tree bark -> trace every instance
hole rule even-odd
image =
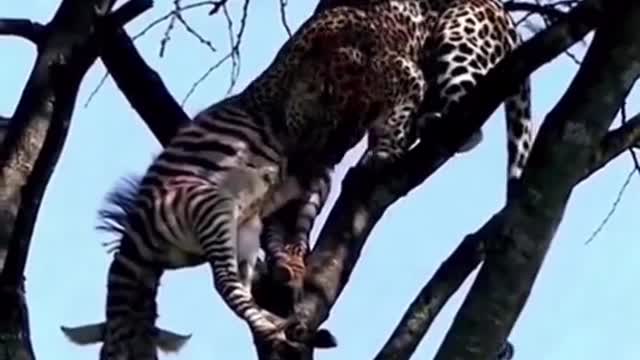
[[[444,121],[427,132],[429,136],[401,163],[388,170],[379,183],[370,183],[357,168],[351,170],[344,181],[343,190],[322,231],[309,259],[304,298],[296,307],[296,312],[308,329],[316,329],[328,316],[329,312],[348,280],[370,231],[389,205],[420,184],[450,158],[461,143],[484,123],[512,87],[540,66],[580,39],[593,28],[601,17],[601,0],[584,0],[580,5],[555,25],[531,40],[506,59],[479,84],[478,89],[465,100],[461,106],[449,116],[456,121]],[[452,262],[443,264],[443,268],[431,284],[431,289],[437,289],[420,299],[424,303],[413,309],[423,309],[431,302],[431,312],[425,317],[427,326],[421,325],[412,329],[406,342],[417,345],[440,308],[473,268],[487,255],[484,268],[515,260],[521,261],[523,250],[505,250],[504,245],[532,239],[529,234],[520,234],[522,222],[542,214],[532,212],[535,192],[525,180],[521,193],[493,218],[491,226],[466,239],[460,247],[460,253],[470,256],[464,267],[449,271],[462,258],[454,257]],[[169,94],[158,75],[146,65],[123,30],[113,31],[99,31],[101,57],[121,90],[162,144],[166,144],[180,126],[190,119]],[[26,178],[37,166],[36,161],[47,131],[52,132],[56,106],[68,110],[61,112],[60,132],[64,134],[70,117],[77,88],[71,87],[74,99],[65,98],[53,89],[41,89],[32,99],[53,99],[48,107],[33,100],[33,113],[21,119],[33,118],[33,144],[23,146],[26,156],[18,157],[15,148],[29,137],[20,125],[28,121],[13,122],[9,134],[13,134],[0,150],[0,165],[4,165],[0,174],[0,224],[10,224],[12,228],[21,205],[20,188],[29,188]],[[504,322],[497,325],[491,322],[500,317],[474,318],[497,328],[486,336],[484,347],[475,352],[464,352],[463,359],[493,354],[510,329],[506,324],[517,316],[518,309],[509,301],[505,308],[514,312],[499,319]],[[94,18],[78,21],[77,14],[69,12],[63,20],[81,23],[73,26],[74,54],[64,46],[53,53],[73,58],[88,40],[95,26]],[[460,316],[465,325],[450,333],[462,335],[449,335],[442,351],[458,347],[460,352],[477,345],[468,319]],[[621,136],[609,137],[601,143],[618,144],[618,150],[605,152],[605,146],[591,153],[582,175],[604,159],[620,154]],[[317,10],[346,3],[361,3],[379,0],[321,0]],[[546,232],[530,234],[551,238],[559,219],[545,219],[539,223],[548,227]],[[68,4],[67,9],[92,7],[78,0],[65,0],[58,13]],[[79,84],[86,69],[63,60],[59,66],[77,70]],[[277,352],[261,354],[261,358],[293,358]],[[64,140],[64,135],[52,136],[53,149],[59,148]],[[14,313],[25,315],[12,321],[16,323],[27,324],[26,311]],[[55,164],[58,155],[54,149],[49,160],[42,163]],[[87,69],[96,57],[93,53],[85,58]],[[528,269],[536,269],[540,261],[527,263]],[[460,336],[467,336],[465,346],[460,346],[463,340],[451,342]],[[50,82],[49,69],[44,69],[45,83]],[[312,358],[312,353],[308,351],[298,358]],[[561,219],[563,205],[555,208]],[[27,240],[20,242],[23,249],[29,247]],[[513,279],[506,279],[511,281],[509,291],[514,290]],[[0,246],[3,239],[13,239],[8,235],[0,238]],[[407,359],[415,348],[406,351]],[[46,34],[46,39],[57,32],[53,31]],[[488,244],[481,240],[492,239]],[[32,191],[37,196],[38,188]],[[479,235],[485,232],[493,235]],[[21,296],[20,291],[12,291]]]
[[[364,178],[358,179],[358,169],[349,171],[343,183],[343,189],[328,218],[308,261],[308,275],[305,281],[305,294],[302,302],[297,305],[296,310],[302,322],[313,330],[327,318],[330,310],[349,278],[370,231],[388,206],[420,184],[448,160],[469,135],[480,128],[506,96],[510,90],[540,66],[553,59],[592,30],[600,18],[600,1],[586,0],[564,19],[526,42],[506,58],[479,82],[478,87],[457,106],[448,117],[424,132],[428,135],[405,158],[395,169],[389,169],[388,176],[378,178],[376,185]],[[445,296],[439,300],[447,301]]]
[[[51,22],[37,32],[24,30],[13,35],[25,36],[32,41],[37,41],[38,53],[35,64],[9,126],[0,151],[0,248],[3,254],[0,278],[0,359],[35,359],[29,334],[28,312],[24,294],[24,272],[32,234],[42,196],[58,159],[66,137],[80,84],[87,71],[97,58],[97,51],[94,34],[98,22],[112,7],[114,0],[65,0],[61,4]],[[131,20],[133,7],[127,3],[115,17],[121,21]]]
[[[496,216],[500,217],[500,226],[487,236],[486,259],[471,289],[455,319],[435,359],[486,359],[488,354],[494,353],[510,331],[527,299],[555,232],[562,219],[565,208],[574,187],[588,170],[594,153],[600,150],[600,145],[614,117],[640,72],[640,2],[618,0],[605,3],[606,13],[581,67],[567,92],[545,119],[523,176],[522,189]]]

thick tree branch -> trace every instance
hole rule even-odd
[[[41,150],[36,159],[25,185],[21,190],[22,201],[16,219],[9,249],[9,254],[1,275],[2,283],[15,285],[20,282],[23,274],[30,240],[42,196],[52,172],[56,164],[65,141],[79,87],[86,72],[93,63],[97,57],[97,50],[93,36],[85,40],[81,47],[75,48],[73,56],[69,56],[64,64],[57,64],[51,67],[50,85],[52,91],[56,98],[51,115],[50,124],[45,136]],[[147,0],[138,0],[126,3],[117,11],[101,20],[111,25],[119,27],[123,25],[151,7],[151,2]]]
[[[495,221],[496,216],[475,233],[467,235],[450,256],[442,263],[433,276],[422,289],[410,305],[392,334],[375,358],[376,360],[405,359],[410,359],[415,350],[442,308],[448,300],[459,288],[468,276],[484,258],[483,242]]]
[[[489,241],[493,226],[498,218],[495,214],[492,219],[486,223],[475,233],[467,235],[456,249],[442,264],[433,276],[420,291],[407,310],[392,334],[376,357],[377,360],[390,359],[409,359],[428,330],[431,324],[441,309],[469,275],[484,258],[485,254],[483,246],[484,242]],[[626,150],[632,147],[640,141],[640,113],[631,118],[623,125],[607,134],[604,139],[601,146],[596,151],[597,155],[588,173],[580,181],[584,180]]]
[[[358,258],[369,232],[388,206],[420,184],[450,158],[456,149],[489,117],[512,88],[522,81],[537,68],[554,58],[583,37],[594,27],[601,14],[600,1],[586,0],[569,14],[566,18],[535,36],[516,50],[479,82],[477,90],[464,99],[462,104],[452,111],[449,118],[455,120],[439,122],[426,132],[426,136],[395,169],[391,169],[387,177],[379,177],[379,182],[374,184],[368,179],[358,178],[357,169],[350,170],[343,183],[343,190],[331,212],[308,261],[308,276],[305,282],[305,297],[296,307],[299,319],[311,329],[315,328],[328,317],[329,311],[346,284]]]
[[[151,68],[147,64],[138,52],[130,37],[121,29],[102,32],[101,59],[117,85],[129,102],[162,145],[166,145],[175,134],[180,126],[190,121],[189,117],[170,94],[159,75]]]
[[[616,129],[609,132],[604,138],[601,145],[594,152],[592,163],[586,171],[583,180],[600,169],[623,152],[637,145],[640,141],[640,114],[636,114],[621,126]]]
[[[16,215],[21,202],[20,191],[25,184],[40,151],[49,125],[53,115],[54,108],[69,105],[60,103],[53,85],[52,74],[65,66],[75,56],[73,51],[87,46],[92,23],[98,18],[93,5],[105,5],[111,2],[106,0],[100,1],[96,0],[86,2],[85,6],[81,6],[70,0],[62,2],[54,17],[48,25],[47,37],[42,41],[34,67],[7,131],[7,136],[0,149],[0,225],[0,248],[5,249],[10,239]]]
[[[0,36],[5,35],[16,36],[21,37],[30,41],[36,45],[40,44],[43,34],[45,29],[43,25],[26,19],[0,19]]]
[[[0,354],[12,359],[34,359],[30,343],[28,317],[24,294],[24,273],[31,237],[42,197],[61,151],[71,119],[79,86],[84,76],[97,57],[97,49],[93,40],[93,30],[103,14],[99,10],[108,11],[113,4],[112,0],[77,1],[64,0],[40,40],[35,65],[9,126],[6,138],[0,150],[0,229],[0,247],[3,253],[8,248],[0,276]],[[132,18],[131,5],[123,6],[118,22]]]
[[[597,32],[583,64],[565,95],[548,115],[542,127],[523,176],[522,189],[501,211],[501,226],[489,237],[493,240],[487,246],[486,258],[470,291],[435,358],[439,359],[486,359],[488,355],[496,351],[510,331],[527,299],[555,232],[560,222],[573,188],[589,166],[592,152],[601,142],[626,95],[640,73],[640,3],[620,0],[605,3],[608,11],[603,18],[605,22]]]

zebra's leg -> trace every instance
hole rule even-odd
[[[260,235],[261,245],[265,252],[265,256],[268,267],[268,273],[276,280],[281,282],[281,275],[277,269],[282,265],[288,262],[287,254],[284,249],[286,240],[291,231],[292,222],[291,221],[300,206],[300,199],[295,199],[290,202],[264,220],[264,228]]]
[[[126,244],[120,248],[116,254],[108,272],[106,309],[106,323],[104,344],[101,350],[101,359],[146,359],[153,360],[157,359],[156,347],[153,341],[154,324],[157,316],[156,311],[156,297],[159,278],[162,272],[151,270],[143,264],[133,246]]]
[[[286,341],[286,337],[282,328],[276,324],[278,317],[257,306],[249,290],[245,285],[239,273],[238,258],[239,233],[238,224],[239,212],[234,198],[225,194],[218,189],[212,189],[209,193],[200,197],[200,205],[197,213],[192,214],[195,229],[205,255],[212,269],[215,288],[229,308],[238,316],[246,321],[252,332],[258,340],[266,342],[281,340]],[[244,254],[243,258],[247,258],[248,254]],[[256,236],[255,243],[259,241]]]
[[[97,324],[75,327],[61,327],[64,334],[74,343],[82,345],[104,342],[100,354],[100,360],[122,359],[127,360],[139,359],[146,360],[153,360],[157,359],[156,347],[164,352],[178,352],[191,335],[182,335],[156,328],[154,324],[157,316],[156,309],[156,296],[159,278],[162,272],[146,266],[132,246],[125,241],[123,241],[110,266],[108,276],[106,311],[106,322]]]
[[[272,253],[275,259],[273,271],[274,276],[278,281],[288,284],[289,288],[301,290],[305,273],[305,260],[310,248],[310,233],[317,218],[325,204],[331,189],[331,168],[326,168],[321,171],[308,182],[308,188],[303,197],[303,201],[297,206],[297,212],[293,226],[293,232],[286,237],[281,251]],[[296,295],[300,295],[298,290]]]
[[[388,54],[378,58],[373,62],[376,73],[386,74],[384,78],[394,78],[393,83],[386,84],[384,98],[389,99],[382,114],[375,120],[368,130],[368,140],[369,144],[361,163],[366,168],[377,169],[400,158],[406,151],[410,144],[414,117],[422,101],[426,86],[422,71],[417,64],[396,54]]]
[[[250,293],[251,291],[251,287],[254,274],[254,270],[256,263],[260,246],[259,238],[263,227],[260,217],[256,215],[244,223],[238,230],[238,237],[237,254],[240,280]]]

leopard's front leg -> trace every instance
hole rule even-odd
[[[389,53],[384,56],[380,56],[373,62],[375,71],[384,81],[383,101],[384,105],[381,112],[368,129],[368,147],[360,164],[369,169],[378,170],[393,162],[397,161],[408,149],[414,139],[414,118],[422,101],[427,85],[422,72],[418,65],[409,59],[396,53]]]

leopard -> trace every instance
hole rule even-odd
[[[412,119],[398,128],[389,123],[385,124],[395,131],[395,138],[405,149],[407,143],[412,143],[411,133],[415,144],[418,130],[425,127],[429,121],[457,121],[446,117],[466,95],[475,89],[479,80],[522,43],[514,21],[501,2],[497,0],[426,0],[417,2],[428,18],[429,27],[420,48],[419,67],[426,83],[422,97],[421,110],[423,115]],[[328,197],[331,186],[331,170],[326,170],[309,187],[315,190],[308,197],[309,201],[298,204],[298,218],[283,220],[283,215],[274,216],[266,222],[262,237],[268,261],[271,265],[271,274],[290,286],[295,294],[300,295],[305,273],[305,263],[310,247],[310,232]],[[531,110],[531,91],[530,80],[528,78],[510,92],[504,101],[506,123],[507,163],[506,179],[507,197],[513,196],[530,152],[534,137]],[[384,0],[328,0],[321,3],[319,11],[349,7],[364,7],[387,2]],[[412,28],[412,24],[398,24],[401,18],[390,16],[384,18],[385,24],[376,23],[377,32],[382,38],[389,29]],[[471,151],[483,140],[483,133],[481,129],[476,132],[456,151],[460,154]],[[345,84],[357,80],[352,78],[360,73],[345,71],[340,74]],[[354,99],[353,104],[364,110],[362,103],[368,103],[368,94],[362,93],[359,102]],[[294,210],[283,210],[289,218]]]

